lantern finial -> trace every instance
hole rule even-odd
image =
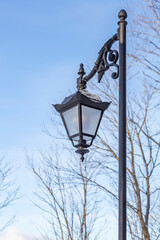
[[[86,88],[86,81],[83,80],[83,76],[86,74],[84,70],[84,69],[83,65],[84,66],[81,62],[80,67],[78,74],[79,75],[81,76],[78,78],[77,79],[77,86],[78,90],[82,90]]]
[[[82,156],[81,157],[80,159],[82,160],[83,163],[84,159],[84,154],[88,153],[89,151],[89,150],[84,148],[80,146],[78,149],[79,150],[74,151]]]

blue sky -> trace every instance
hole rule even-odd
[[[34,239],[34,235],[38,232],[37,225],[41,223],[40,212],[33,207],[28,198],[32,196],[32,190],[35,187],[33,178],[26,168],[25,159],[25,151],[36,153],[40,148],[45,149],[51,144],[51,139],[43,133],[43,124],[50,126],[49,119],[52,113],[50,104],[59,102],[68,94],[69,90],[75,91],[77,74],[81,61],[85,64],[87,69],[87,65],[91,66],[96,59],[98,52],[102,46],[112,35],[116,33],[118,18],[117,16],[120,9],[125,8],[125,1],[119,0],[115,0],[111,1],[107,0],[83,0],[79,1],[67,0],[49,0],[45,1],[39,0],[8,0],[6,1],[0,0],[0,87],[0,106],[1,118],[0,131],[1,135],[0,140],[0,147],[1,155],[6,154],[6,160],[14,166],[17,170],[15,174],[17,178],[16,184],[21,186],[21,198],[10,208],[9,213],[16,212],[17,215],[15,223],[3,233],[0,234],[0,240],[14,240],[13,236],[15,233],[15,239],[29,240]],[[4,220],[8,216],[5,212]],[[29,234],[26,238],[26,233]]]

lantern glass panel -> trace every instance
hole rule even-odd
[[[75,145],[79,143],[80,137],[78,136],[74,137],[73,136],[72,140]]]
[[[96,130],[100,119],[101,114],[101,110],[96,109],[82,105],[82,132],[87,134],[94,135],[95,135]]]
[[[87,136],[83,135],[83,140],[85,140],[88,145],[90,145],[92,140],[92,137]]]
[[[62,114],[64,118],[65,123],[70,137],[71,136],[72,136],[79,133],[79,127],[78,112],[78,105],[70,109],[63,112]]]

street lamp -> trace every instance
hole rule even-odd
[[[80,76],[77,80],[77,85],[78,91],[74,94],[70,96],[65,98],[61,104],[54,105],[55,109],[60,113],[69,138],[72,142],[73,146],[77,148],[76,152],[80,154],[83,162],[84,158],[84,154],[88,152],[88,148],[91,146],[93,141],[96,136],[103,114],[110,104],[109,102],[102,102],[98,96],[91,94],[86,90],[86,85],[89,80],[98,72],[98,82],[100,82],[104,74],[109,68],[114,66],[116,69],[116,71],[112,73],[111,78],[115,79],[119,77],[119,240],[126,240],[126,26],[127,22],[124,20],[127,18],[127,14],[125,10],[121,10],[118,16],[121,21],[118,22],[119,26],[118,32],[104,44],[100,51],[97,59],[93,68],[90,73],[86,75],[82,64],[80,64],[80,69],[78,73]],[[117,50],[112,50],[112,44],[119,40],[119,54]],[[119,66],[117,62],[119,58]]]

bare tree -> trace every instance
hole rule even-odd
[[[159,124],[157,120],[159,117],[159,103],[157,93],[155,90],[154,86],[145,80],[145,84],[141,85],[141,89],[135,94],[129,94],[128,97],[127,132],[127,178],[128,194],[127,199],[128,211],[127,213],[128,229],[131,239],[143,239],[147,240],[152,239],[158,239],[159,235],[159,230],[160,220],[155,225],[155,218],[159,203],[159,192],[160,188],[158,179],[157,178],[159,170],[159,151],[160,147],[159,134]],[[106,118],[99,132],[97,142],[95,143],[95,147],[100,156],[98,160],[102,169],[107,171],[101,171],[101,173],[106,180],[105,182],[110,182],[108,189],[101,183],[95,183],[100,187],[108,193],[109,193],[112,198],[118,200],[118,119],[118,100],[117,96],[118,90],[118,82],[112,81],[108,78],[105,78],[102,88],[92,83],[91,86],[100,95],[108,100],[112,101],[112,104],[106,113]]]
[[[101,222],[104,212],[100,211],[100,207],[102,203],[102,195],[99,195],[99,187],[90,184],[90,180],[95,182],[96,177],[95,170],[92,166],[92,160],[87,159],[82,163],[79,159],[75,160],[70,152],[66,150],[64,154],[57,153],[57,151],[52,149],[50,153],[44,154],[41,153],[41,162],[39,158],[37,165],[29,156],[28,160],[31,171],[34,173],[38,186],[36,193],[35,191],[36,198],[34,202],[42,211],[45,215],[50,227],[47,232],[43,231],[42,234],[44,239],[69,240],[81,240],[98,239],[102,239],[105,231],[103,228],[105,224]],[[69,156],[67,160],[65,155]]]
[[[160,1],[156,0],[143,0],[136,3],[134,7],[130,8],[131,17],[131,21],[129,29],[130,31],[130,39],[132,43],[132,48],[130,48],[129,55],[134,61],[134,66],[137,62],[136,68],[138,66],[139,70],[147,77],[151,78],[156,83],[160,82],[159,77],[160,79],[160,69],[159,65],[160,51],[159,43],[160,39]],[[131,10],[136,8],[136,11]]]
[[[13,183],[14,182],[12,177],[13,171],[13,167],[9,166],[9,165],[6,161],[5,157],[1,157],[0,162],[0,196],[1,194],[0,203],[0,216],[3,216],[5,213],[7,207],[11,206],[13,202],[17,199],[17,195],[19,188],[16,188]],[[0,231],[4,230],[7,227],[14,221],[15,217],[16,216],[12,216],[5,224],[3,220],[1,223]]]

